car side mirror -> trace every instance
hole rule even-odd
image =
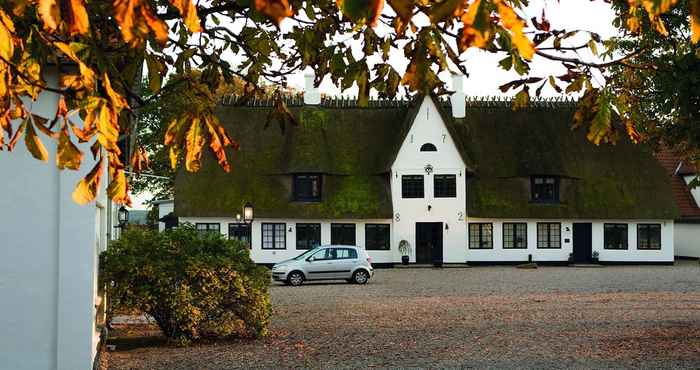
[[[307,262],[311,262],[315,260],[313,257],[314,256],[311,256],[306,259]]]

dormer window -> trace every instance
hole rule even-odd
[[[322,179],[320,174],[295,174],[293,180],[293,200],[297,201],[312,202],[317,202],[321,201],[321,191]]]
[[[436,146],[434,144],[430,143],[426,143],[422,145],[420,149],[421,152],[436,152],[437,150]]]
[[[560,180],[558,177],[550,176],[533,176],[531,179],[531,199],[533,202],[550,203],[559,203],[559,188]]]

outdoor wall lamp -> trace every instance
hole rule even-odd
[[[428,205],[427,210],[430,211],[431,211],[432,207],[431,205]]]
[[[253,205],[249,202],[246,202],[244,206],[243,207],[243,221],[248,225],[252,224],[252,223],[254,219],[254,209]]]
[[[123,228],[127,225],[129,217],[129,211],[123,206],[121,206],[118,210],[117,214],[118,228]]]
[[[446,222],[445,226],[445,230],[449,230],[449,226]]]

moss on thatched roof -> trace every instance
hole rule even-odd
[[[217,114],[231,135],[240,141],[241,149],[232,155],[232,171],[226,174],[208,153],[198,174],[179,171],[176,180],[176,213],[180,216],[233,216],[246,200],[254,203],[257,218],[391,218],[393,214],[388,172],[409,128],[417,106],[416,102],[374,104],[367,108],[360,108],[342,101],[330,101],[317,106],[293,106],[291,110],[299,122],[299,126],[288,126],[283,130],[274,122],[265,129],[270,106],[220,106]],[[667,177],[652,155],[642,146],[622,140],[616,145],[595,146],[586,140],[583,130],[571,131],[570,126],[574,104],[541,102],[514,113],[505,102],[472,101],[467,105],[467,118],[454,121],[446,105],[441,113],[470,172],[467,187],[467,212],[470,217],[528,218],[673,218],[676,212]],[[291,174],[304,172],[323,173],[323,201],[319,203],[291,202]],[[562,177],[561,204],[530,204],[529,179],[530,175],[556,175]]]
[[[243,107],[221,106],[217,114],[231,136],[240,142],[240,150],[232,154],[230,173],[224,173],[210,154],[206,155],[200,172],[193,174],[180,170],[176,180],[176,211],[178,215],[199,216],[231,216],[248,200],[254,204],[257,217],[335,218],[392,218],[392,211],[387,170],[393,157],[395,144],[406,113],[405,107],[374,109],[315,107],[291,108],[299,123],[299,126],[288,125],[282,130],[275,121],[265,128],[270,107]],[[291,201],[291,176],[295,173],[324,173],[322,193],[323,201],[319,203]]]

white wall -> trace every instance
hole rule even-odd
[[[695,202],[695,206],[700,206],[700,186],[693,188],[689,188],[690,191]],[[684,176],[684,180],[687,185],[689,185],[695,178],[695,176]]]
[[[95,352],[96,340],[94,324],[97,258],[97,248],[104,249],[106,241],[106,214],[97,210],[95,203],[81,207],[73,202],[71,194],[79,180],[92,166],[89,145],[80,146],[87,153],[81,171],[59,171],[55,164],[56,143],[37,131],[49,153],[48,163],[37,161],[28,152],[21,141],[13,152],[0,151],[0,171],[3,175],[0,184],[0,262],[0,368],[17,370],[26,369],[87,369],[91,367]],[[53,117],[57,100],[54,94],[42,94],[32,108],[33,112],[46,117]],[[105,209],[106,200],[102,197],[99,204]]]
[[[676,222],[674,227],[675,231],[674,235],[675,245],[675,256],[686,257],[700,258],[700,224],[696,223],[680,223]]]
[[[406,239],[411,245],[411,262],[415,262],[416,222],[443,222],[443,262],[464,262],[464,255],[462,251],[466,242],[466,229],[464,222],[466,203],[466,172],[465,165],[436,107],[430,98],[425,98],[391,168],[391,186],[394,215],[394,224],[392,240],[393,259],[400,262],[401,256],[397,249],[400,241]],[[433,193],[433,177],[437,174],[456,174],[456,198],[434,198]],[[414,199],[402,199],[402,175],[424,175],[424,198]],[[420,147],[426,143],[433,143],[437,148],[437,152],[421,152]],[[425,167],[429,163],[434,169],[430,175],[426,174]],[[445,224],[450,228],[444,231]],[[427,211],[430,204],[431,210]]]
[[[158,219],[160,219],[165,216],[174,211],[174,201],[163,201],[165,202],[158,203]],[[165,223],[163,222],[158,222],[158,227],[160,232],[164,231],[165,229]]]
[[[466,240],[464,250],[466,260],[476,262],[527,261],[530,253],[534,261],[567,261],[570,254],[573,250],[573,223],[592,223],[592,251],[598,251],[600,262],[672,262],[674,254],[674,224],[672,220],[564,220],[552,219],[548,220],[496,219],[470,218],[468,222],[493,223],[493,249],[478,250],[474,249],[469,249]],[[528,249],[503,249],[503,239],[502,224],[509,222],[526,222],[528,226],[527,234],[528,244]],[[561,249],[537,249],[537,226],[537,222],[561,222]],[[638,223],[657,223],[661,225],[661,250],[637,250],[637,227]],[[628,250],[607,250],[603,248],[605,223],[619,223],[628,224]]]
[[[331,244],[331,223],[351,223],[356,225],[355,230],[356,245],[365,248],[365,223],[391,225],[391,220],[386,219],[364,220],[341,219],[335,220],[303,219],[254,219],[251,230],[252,237],[251,248],[251,258],[257,263],[276,263],[297,256],[305,251],[296,249],[296,223],[316,223],[321,224],[321,245]],[[262,249],[262,223],[285,223],[286,237],[286,249]],[[237,222],[235,218],[188,217],[182,217],[178,220],[182,223],[219,223],[222,235],[228,236],[228,224]],[[367,251],[374,263],[394,262],[392,251],[381,251],[371,250]]]

